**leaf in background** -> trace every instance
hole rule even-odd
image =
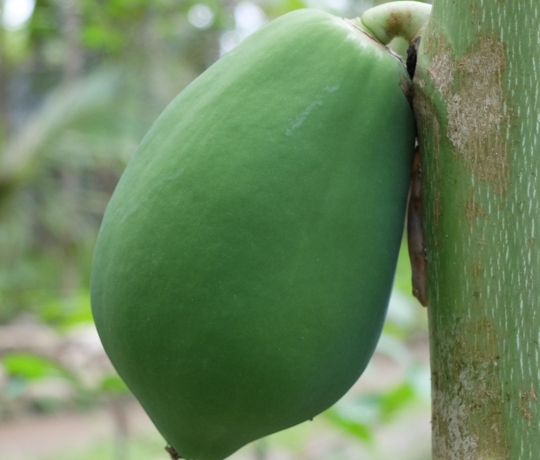
[[[104,393],[115,394],[130,394],[130,391],[121,378],[117,375],[107,375],[101,382],[100,387],[100,391]]]
[[[394,388],[390,391],[381,395],[380,405],[381,409],[381,415],[384,421],[389,419],[405,406],[416,399],[416,393],[410,382],[403,382],[403,383]]]
[[[369,443],[373,440],[373,433],[382,425],[389,422],[407,409],[410,404],[423,400],[422,389],[415,380],[417,373],[413,373],[391,388],[386,388],[377,393],[364,394],[351,398],[345,398],[324,413],[325,417],[338,428]]]
[[[93,319],[91,311],[90,298],[89,292],[85,290],[81,290],[75,295],[66,299],[59,298],[55,298],[45,302],[39,310],[40,317],[46,322],[54,324],[61,329],[65,329],[78,324],[85,323],[92,323]]]
[[[62,366],[55,362],[37,355],[25,353],[16,353],[5,356],[1,361],[2,365],[10,376],[15,376],[24,378],[28,380],[35,380],[47,377],[59,377],[77,383],[77,379],[74,374],[69,371]]]
[[[337,427],[341,429],[350,435],[359,439],[368,444],[373,444],[374,440],[373,430],[368,424],[354,419],[344,414],[337,408],[333,407],[324,412],[324,417]]]
[[[120,51],[125,44],[125,41],[121,34],[117,31],[91,24],[84,29],[82,39],[85,46],[91,49],[103,48],[105,50],[110,53],[114,53]]]

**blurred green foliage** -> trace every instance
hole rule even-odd
[[[4,368],[10,375],[28,380],[33,380],[45,377],[56,376],[75,381],[74,375],[55,362],[33,354],[17,353],[13,353],[3,358],[2,361]]]

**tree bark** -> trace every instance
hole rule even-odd
[[[540,3],[536,0],[435,0],[430,20],[422,36],[414,85],[422,164],[428,280],[433,416],[433,460],[512,460],[537,459],[540,454],[540,358],[540,241],[537,234],[540,228],[540,138],[540,34]]]

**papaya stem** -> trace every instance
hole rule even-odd
[[[431,5],[413,1],[400,1],[387,3],[366,10],[361,17],[361,22],[382,44],[386,45],[396,37],[401,37],[410,43],[415,39],[426,24],[429,18],[431,11]]]

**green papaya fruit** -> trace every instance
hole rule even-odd
[[[336,402],[360,376],[374,351],[383,324],[403,228],[415,132],[414,118],[405,93],[411,83],[402,62],[349,22],[316,10],[299,10],[275,20],[240,44],[189,85],[168,107],[151,128],[123,174],[106,211],[96,247],[91,280],[92,308],[99,334],[112,363],[169,444],[184,458],[192,460],[221,460],[253,440],[312,418]]]

